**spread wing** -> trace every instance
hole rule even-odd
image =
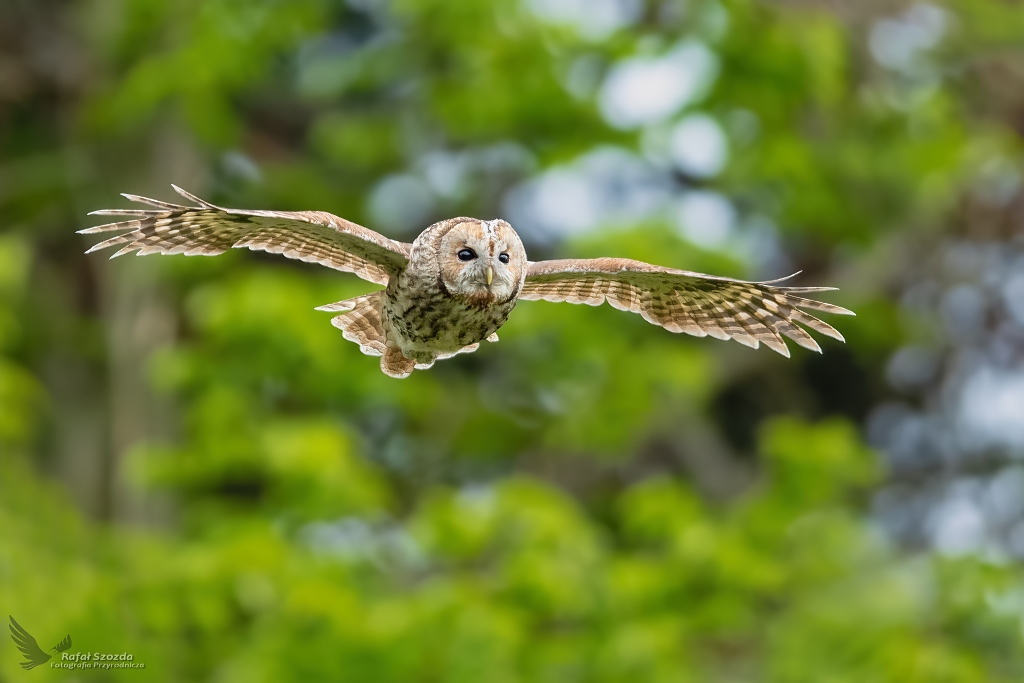
[[[89,215],[124,216],[132,219],[80,230],[83,235],[121,230],[127,231],[93,246],[87,253],[112,246],[123,245],[111,258],[135,251],[139,255],[152,254],[218,255],[231,248],[244,248],[266,251],[352,273],[371,282],[387,284],[389,277],[404,268],[408,261],[411,245],[389,239],[378,233],[329,213],[316,211],[289,212],[225,209],[206,202],[173,185],[179,194],[195,203],[195,207],[184,206],[124,193],[126,199],[156,207],[152,209],[115,209],[94,211]]]
[[[798,323],[831,338],[846,341],[837,330],[802,309],[853,316],[850,310],[798,295],[834,290],[826,287],[788,287],[775,285],[779,280],[756,283],[661,267],[629,259],[600,258],[585,260],[556,260],[531,263],[520,299],[600,305],[606,301],[615,308],[638,313],[646,320],[674,332],[733,340],[755,349],[760,343],[789,358],[789,350],[783,338],[788,337],[804,348],[820,352],[820,347]]]
[[[59,653],[67,651],[72,645],[72,640],[70,634],[67,634],[58,644],[54,646],[53,650]]]
[[[21,663],[22,668],[29,670],[49,660],[51,656],[42,651],[37,642],[11,615],[9,627],[14,641],[18,649],[23,655],[27,661]]]

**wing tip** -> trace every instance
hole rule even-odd
[[[174,191],[183,197],[198,204],[200,207],[215,210],[221,210],[220,208],[205,200],[201,199],[197,196],[172,183],[171,186]]]
[[[781,336],[776,333],[772,339],[764,338],[761,340],[765,347],[786,358],[791,358],[791,352],[788,346]]]
[[[824,312],[836,315],[852,316],[856,318],[856,314],[854,311],[832,304],[827,304],[828,308],[826,309],[818,309]],[[817,302],[820,303],[827,303],[825,302]]]
[[[768,285],[789,280],[801,274],[804,270],[799,270],[786,276],[766,281],[758,282],[754,284]]]

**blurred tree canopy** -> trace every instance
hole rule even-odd
[[[83,652],[131,652],[145,670],[20,671],[13,643],[0,644],[0,680],[533,681],[1011,682],[1024,679],[1024,574],[1014,553],[995,545],[959,555],[901,541],[872,510],[878,489],[909,471],[867,446],[871,415],[893,396],[892,357],[941,335],[936,318],[906,310],[906,294],[951,243],[973,240],[1019,249],[1024,201],[1019,187],[1024,126],[1024,13],[1015,2],[964,0],[938,5],[710,0],[93,0],[0,0],[0,604],[43,643],[69,632]],[[312,308],[369,290],[352,277],[260,254],[108,260],[84,254],[88,211],[111,206],[120,191],[167,198],[171,181],[224,206],[331,211],[401,239],[448,215],[507,216],[522,231],[532,257],[618,255],[739,277],[776,277],[800,269],[799,283],[840,285],[831,300],[859,313],[836,324],[849,341],[788,359],[726,343],[676,336],[613,309],[524,302],[501,332],[501,342],[400,381],[389,379]],[[1000,452],[972,468],[1017,457]],[[929,393],[906,398],[926,409]]]

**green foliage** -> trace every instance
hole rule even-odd
[[[288,525],[280,515],[225,515],[208,510],[200,537],[155,540],[124,534],[101,536],[79,524],[53,491],[39,485],[18,460],[7,461],[3,500],[6,570],[20,590],[0,594],[6,605],[26,611],[60,580],[62,598],[33,626],[52,630],[67,625],[98,648],[128,649],[147,661],[146,677],[162,681],[197,676],[214,664],[228,680],[405,680],[424,676],[441,680],[747,680],[1011,681],[1022,673],[1022,661],[1011,656],[1017,637],[1019,572],[967,560],[901,559],[859,521],[853,493],[872,478],[876,460],[843,422],[814,426],[784,418],[766,429],[760,449],[772,464],[761,485],[730,509],[710,508],[681,480],[664,477],[637,483],[617,496],[612,518],[599,523],[562,491],[536,479],[516,476],[487,487],[428,489],[417,509],[401,520],[381,506],[385,489],[364,466],[338,465],[325,455],[344,453],[344,443],[329,425],[268,426],[268,478],[278,494],[264,495],[255,512],[345,515],[339,524]]]

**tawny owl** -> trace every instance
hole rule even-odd
[[[528,261],[522,241],[508,222],[460,217],[441,221],[425,229],[411,244],[396,241],[329,213],[238,210],[218,207],[175,187],[179,194],[198,205],[189,207],[127,194],[126,198],[155,208],[143,210],[117,209],[95,211],[90,214],[131,217],[127,220],[81,230],[86,234],[120,230],[128,231],[93,246],[89,252],[116,245],[125,245],[110,258],[133,252],[214,256],[234,247],[266,251],[348,272],[386,287],[370,294],[323,306],[316,310],[340,312],[331,322],[366,354],[381,357],[380,368],[388,375],[401,378],[456,354],[475,351],[482,340],[497,342],[496,334],[520,299],[599,305],[606,301],[615,308],[641,314],[645,320],[673,332],[735,340],[754,349],[761,343],[788,358],[784,336],[809,349],[820,352],[819,346],[799,324],[843,342],[843,336],[831,326],[800,309],[852,315],[844,308],[798,296],[833,288],[777,286],[775,281],[754,283],[652,265],[630,259],[612,258]]]

